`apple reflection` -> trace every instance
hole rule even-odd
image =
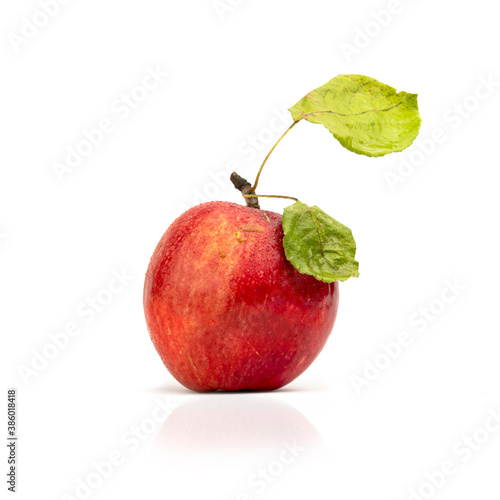
[[[247,461],[249,468],[255,463],[270,461],[274,458],[278,460],[291,461],[293,457],[301,461],[327,460],[327,449],[322,437],[308,419],[299,411],[288,404],[269,396],[249,393],[218,394],[195,396],[184,402],[172,412],[163,424],[154,444],[154,458],[177,468],[182,468],[186,466],[205,469],[215,467],[231,468],[237,464],[241,467],[241,460]]]

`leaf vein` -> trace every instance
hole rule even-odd
[[[318,221],[317,218],[315,218],[313,213],[311,209],[307,209],[304,213],[309,213],[313,221],[314,226],[315,226],[318,237],[321,247],[321,254],[323,258],[335,271],[336,272],[338,272],[338,270],[334,264],[326,257],[324,249],[324,242],[319,229],[320,226]]]
[[[321,111],[316,111],[312,112],[302,115],[301,119],[306,118],[311,115],[328,113],[329,114],[333,114],[344,117],[356,116],[361,115],[372,112],[380,112],[380,113],[389,111],[396,108],[404,103],[406,101],[402,101],[395,105],[385,109],[380,110],[376,109],[372,109],[363,111],[358,113],[346,114],[341,113],[329,110]]]

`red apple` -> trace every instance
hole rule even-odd
[[[166,231],[152,256],[146,276],[144,291],[144,309],[150,336],[164,364],[174,377],[187,388],[197,391],[273,390],[290,383],[308,367],[323,348],[335,322],[339,296],[338,282],[325,283],[309,275],[299,273],[286,259],[283,247],[282,216],[276,213],[225,202],[212,202],[197,206],[185,212]]]

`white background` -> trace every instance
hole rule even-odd
[[[211,499],[298,498],[442,499],[499,498],[500,432],[491,415],[500,412],[500,382],[498,308],[500,280],[498,126],[500,87],[498,17],[492,2],[357,1],[235,1],[219,13],[210,1],[69,0],[43,27],[28,28],[25,19],[45,23],[37,1],[19,0],[1,5],[0,154],[0,298],[5,414],[7,386],[18,388],[18,499],[85,498]],[[233,167],[252,180],[267,150],[292,121],[272,119],[312,90],[341,73],[362,73],[407,92],[418,93],[423,123],[418,141],[408,151],[375,159],[349,153],[321,126],[302,122],[282,142],[265,167],[260,192],[287,194],[318,206],[351,228],[358,244],[361,278],[342,284],[338,321],[324,351],[304,375],[279,392],[252,394],[195,394],[181,387],[164,368],[149,339],[142,311],[142,280],[155,245],[173,219],[201,198],[243,202],[223,172]],[[64,163],[68,147],[75,148],[105,118],[114,128],[74,169],[57,177],[53,163]],[[81,331],[54,355],[51,338],[73,321]],[[137,90],[149,69],[168,73],[153,90]],[[381,345],[393,343],[405,331],[411,343],[388,359]],[[114,273],[126,273],[126,287],[110,296],[105,290]],[[96,296],[112,301],[92,317],[85,302]],[[20,367],[29,367],[44,349],[54,359],[35,362],[37,375],[21,376]],[[108,461],[111,453],[121,463],[97,475],[94,464]],[[262,206],[280,212],[287,202],[263,200]],[[125,108],[119,101],[132,92],[141,102]],[[434,474],[445,461],[454,474]],[[131,436],[140,427],[142,442]],[[247,141],[260,137],[252,150]]]

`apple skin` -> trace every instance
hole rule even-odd
[[[168,370],[185,387],[200,392],[218,390],[274,390],[286,385],[297,377],[312,363],[324,346],[333,327],[337,314],[339,295],[338,282],[330,283],[321,282],[312,276],[299,273],[286,259],[283,247],[282,216],[276,213],[225,202],[211,202],[192,207],[171,224],[156,247],[146,274],[144,290],[144,308],[147,325],[153,344]]]

